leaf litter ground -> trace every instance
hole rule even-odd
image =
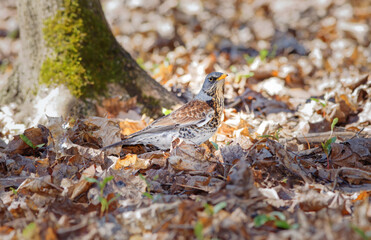
[[[139,1],[126,4],[117,0],[105,0],[103,4],[107,18],[117,39],[153,77],[184,100],[190,100],[199,89],[205,75],[212,70],[228,72],[225,93],[227,99],[223,122],[216,135],[208,142],[198,147],[175,141],[172,150],[166,152],[143,146],[117,147],[102,153],[99,148],[118,141],[126,135],[144,128],[152,120],[140,114],[140,108],[135,99],[108,99],[97,107],[100,116],[81,119],[49,118],[46,124],[23,130],[16,134],[9,128],[13,109],[2,107],[0,113],[1,136],[5,140],[0,142],[0,238],[61,239],[70,238],[169,239],[371,239],[371,126],[371,57],[370,46],[371,6],[369,1],[304,1],[300,5],[288,0],[236,2],[214,1],[190,1],[186,4],[171,0],[146,4]],[[13,3],[4,1],[7,11],[2,12],[0,24],[6,32],[12,30]],[[0,53],[7,62],[2,69],[2,79],[9,75],[16,52],[14,47]],[[18,39],[5,36],[0,38],[1,46],[11,43],[16,46]]]

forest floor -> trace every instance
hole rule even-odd
[[[0,106],[0,239],[7,239],[144,239],[371,239],[371,4],[369,0],[282,0],[218,1],[208,0],[176,1],[134,1],[102,0],[104,11],[116,38],[141,66],[165,87],[185,101],[189,101],[200,88],[206,74],[215,71],[229,73],[225,87],[226,107],[223,121],[217,133],[206,143],[198,147],[183,144],[170,151],[151,151],[143,146],[115,148],[103,153],[99,148],[120,140],[123,136],[142,129],[153,120],[140,114],[141,106],[136,103],[136,99],[109,99],[97,107],[101,115],[84,119],[62,118],[49,118],[48,124],[29,127],[12,121],[12,115],[17,106]],[[0,86],[11,74],[20,49],[19,32],[16,19],[16,7],[14,1],[0,1]]]

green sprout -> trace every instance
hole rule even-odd
[[[250,65],[254,62],[255,58],[255,57],[250,56],[249,54],[245,54],[244,57],[244,58],[248,65]]]
[[[201,221],[197,221],[194,227],[194,233],[197,239],[198,240],[202,240],[204,239],[203,230],[203,225]]]
[[[218,213],[220,210],[224,209],[227,205],[227,203],[223,201],[219,203],[214,206],[210,205],[211,204],[206,203],[202,206],[204,206],[204,211],[210,216],[212,216]]]
[[[264,50],[259,51],[259,55],[261,60],[263,61],[266,60],[267,56],[268,58],[269,52],[267,49],[262,49]]]
[[[371,238],[371,231],[366,232],[358,227],[352,224],[350,226],[353,230],[355,232],[364,240],[370,240]]]
[[[172,110],[164,108],[162,108],[162,112],[164,115],[165,116],[171,113],[172,111]]]
[[[147,179],[144,175],[140,174],[139,173],[139,177],[146,183],[146,193],[145,191],[142,195],[152,200],[154,199],[150,192],[151,190],[152,185],[150,180]],[[159,176],[157,175],[153,177],[153,181],[156,181],[157,180]]]
[[[100,194],[99,194],[98,198],[101,204],[101,215],[103,215],[103,213],[107,212],[109,208],[109,205],[114,201],[121,195],[117,194],[115,196],[109,200],[105,197],[104,196],[104,189],[108,182],[112,180],[115,177],[111,176],[109,176],[100,181],[96,180],[98,179],[86,177],[85,180],[88,182],[97,184],[100,190]]]
[[[10,189],[14,195],[18,195],[18,193],[17,189],[16,189],[12,187],[10,187]]]
[[[326,155],[327,159],[327,167],[329,170],[329,155],[331,151],[331,144],[335,142],[337,138],[336,137],[332,137],[333,131],[335,126],[338,122],[338,118],[334,118],[331,125],[331,132],[330,137],[326,142],[322,143],[321,144],[324,151]]]
[[[139,66],[143,69],[145,69],[144,61],[143,58],[137,58],[136,61]]]
[[[20,134],[20,138],[29,146],[35,150],[37,148],[39,148],[45,145],[45,143],[39,144],[35,146],[29,138],[23,134]]]
[[[264,138],[272,138],[278,141],[280,137],[279,134],[282,129],[283,128],[279,128],[279,129],[275,131],[274,135],[262,135],[257,137]]]
[[[22,234],[25,239],[31,239],[36,236],[37,230],[37,226],[35,222],[32,222],[30,223],[23,229]]]
[[[318,103],[322,105],[323,108],[326,107],[327,103],[326,105],[326,102],[317,98],[310,98],[311,100]]]
[[[275,211],[268,214],[261,214],[255,217],[254,220],[254,226],[258,228],[264,225],[268,222],[273,221],[274,226],[278,227],[276,228],[287,229],[296,229],[300,226],[298,224],[294,224],[290,225],[286,220],[286,218],[284,214],[281,212]]]
[[[210,141],[213,146],[217,151],[219,148],[218,144],[212,141]]]

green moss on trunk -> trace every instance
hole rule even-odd
[[[107,84],[112,82],[121,83],[126,79],[123,68],[124,60],[115,40],[100,11],[100,6],[92,6],[99,5],[99,1],[81,0],[63,0],[63,8],[60,9],[55,16],[45,21],[43,31],[44,37],[46,44],[52,51],[49,57],[43,62],[40,74],[40,82],[49,86],[62,84],[66,85],[73,95],[77,97],[84,97],[94,98],[105,93],[107,89]]]

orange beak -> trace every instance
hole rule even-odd
[[[215,80],[221,80],[225,79],[228,75],[229,74],[223,74],[217,79]]]

